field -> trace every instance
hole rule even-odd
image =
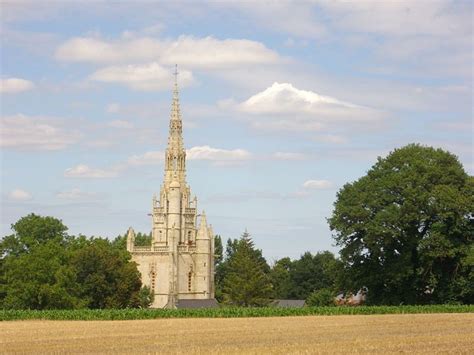
[[[0,348],[9,353],[72,353],[102,352],[151,353],[250,353],[256,354],[273,353],[360,352],[368,352],[465,353],[472,353],[474,349],[474,313],[457,314],[456,313],[439,314],[359,315],[288,317],[237,318],[199,318],[110,321],[51,321],[43,320],[9,321],[0,322]]]
[[[0,321],[13,320],[128,320],[170,318],[228,318],[251,317],[272,317],[295,316],[326,315],[352,315],[395,314],[444,313],[474,313],[474,305],[419,305],[413,306],[406,305],[402,306],[370,306],[348,307],[314,307],[292,308],[280,308],[272,307],[254,308],[224,307],[212,309],[176,309],[172,310],[160,309],[92,309],[64,310],[0,310]]]

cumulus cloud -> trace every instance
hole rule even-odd
[[[28,80],[23,79],[19,78],[10,78],[6,79],[0,79],[0,93],[14,94],[17,93],[28,91],[34,88],[35,87],[34,83]]]
[[[384,115],[381,111],[341,100],[330,96],[321,95],[317,93],[296,88],[291,83],[276,83],[240,103],[236,103],[231,100],[219,102],[220,108],[232,109],[252,115],[247,118],[254,128],[269,130],[290,131],[319,131],[334,123],[345,122],[355,124],[371,124],[382,119]]]
[[[27,201],[32,199],[32,195],[28,192],[24,190],[20,189],[13,189],[8,195],[9,199],[15,201]]]
[[[316,190],[329,189],[333,187],[333,183],[327,180],[308,180],[303,183],[303,188],[311,190]]]
[[[187,159],[192,160],[199,160],[222,161],[240,161],[247,160],[252,158],[252,154],[244,149],[238,149],[230,150],[215,148],[205,145],[207,146],[199,146],[193,147],[187,151]]]
[[[32,149],[37,150],[61,150],[72,144],[77,143],[82,135],[76,130],[70,129],[66,127],[62,119],[33,116],[29,116],[18,114],[13,116],[1,117],[0,124],[0,145],[3,147],[24,150]]]
[[[158,151],[150,151],[140,155],[134,155],[130,157],[127,161],[128,166],[129,165],[153,165],[161,163],[164,159],[164,152]]]
[[[65,169],[64,176],[68,178],[93,178],[97,179],[108,178],[113,178],[133,167],[161,164],[164,160],[165,153],[162,151],[149,151],[142,154],[130,156],[128,159],[106,168],[93,168],[84,164],[80,164],[74,167]],[[200,160],[209,161],[217,166],[224,166],[238,164],[250,159],[253,157],[251,153],[243,149],[238,149],[230,150],[215,148],[208,146],[197,146],[186,151],[187,156],[187,160]]]
[[[128,86],[133,90],[144,91],[149,91],[169,89],[174,81],[171,69],[163,67],[158,63],[154,62],[149,64],[141,65],[111,66],[103,68],[95,72],[89,77],[91,80],[109,83],[117,83]],[[180,70],[180,86],[183,87],[189,86],[193,81],[193,77],[191,72],[186,70]],[[115,112],[119,107],[112,106],[110,112]]]
[[[315,92],[297,89],[291,83],[281,83],[275,82],[272,86],[252,96],[240,105],[241,110],[251,113],[258,114],[304,113],[313,114],[319,114],[335,116],[346,113],[350,109],[352,110],[364,108],[355,104],[344,102],[332,97],[320,95]]]
[[[74,167],[66,169],[63,175],[68,178],[112,178],[118,176],[118,169],[106,169],[92,168],[84,164],[80,164]]]
[[[109,63],[121,63],[125,62],[134,63],[155,60],[164,65],[170,65],[178,63],[188,68],[202,68],[207,69],[224,68],[239,65],[249,65],[276,62],[280,60],[278,54],[259,42],[242,39],[228,39],[222,40],[212,37],[198,38],[191,36],[181,36],[174,40],[162,40],[146,37],[129,39],[125,38],[113,41],[87,37],[73,38],[62,44],[56,51],[55,56],[58,60],[76,62]]]

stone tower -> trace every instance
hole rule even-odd
[[[152,241],[150,246],[134,246],[135,233],[132,228],[129,229],[127,240],[127,249],[132,255],[132,260],[138,264],[138,269],[141,273],[142,285],[150,287],[155,296],[152,308],[175,308],[179,299],[214,299],[214,237],[212,229],[207,223],[204,211],[200,216],[199,227],[197,221],[197,197],[191,197],[191,191],[186,181],[186,152],[184,146],[182,134],[182,127],[177,80],[177,71],[175,71],[175,79],[169,127],[169,135],[164,164],[164,178],[159,197],[153,196],[152,201]]]

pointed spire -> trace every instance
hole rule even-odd
[[[201,216],[200,228],[203,229],[205,226],[207,229],[207,220],[206,215],[204,210],[203,209]]]
[[[175,78],[169,126],[169,130],[168,145],[165,156],[165,186],[168,188],[172,181],[176,180],[184,187],[186,186],[185,179],[186,161],[186,154],[183,141],[182,132],[182,124],[179,99],[179,95],[177,79],[178,73],[177,66],[176,64],[174,74]]]
[[[174,81],[173,97],[172,104],[171,119],[174,120],[181,120],[180,106],[179,101],[179,97],[178,82],[177,80],[178,76],[177,63],[175,66],[175,70],[173,74],[175,78]]]

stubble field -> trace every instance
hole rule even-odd
[[[243,318],[204,318],[115,321],[14,321],[0,322],[0,348],[9,353],[89,353],[93,352],[154,353],[197,353],[201,354],[216,353],[250,353],[255,354],[278,353],[316,353],[320,352],[359,353],[365,352],[382,353],[404,352],[417,353],[474,353],[474,313],[466,314],[419,314],[385,315],[318,316],[296,317]]]

